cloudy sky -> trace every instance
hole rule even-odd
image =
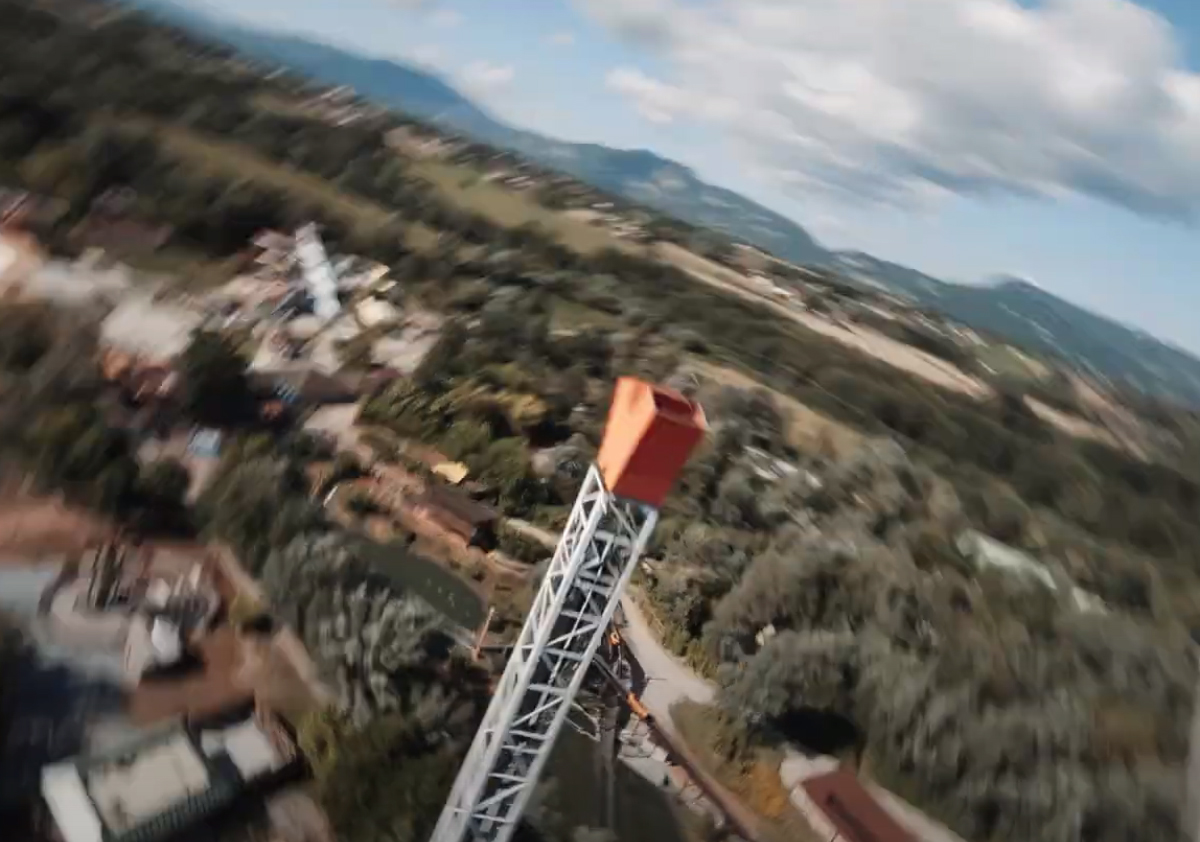
[[[1200,0],[845,0],[179,0],[189,5],[260,26],[296,32],[355,50],[433,68],[503,120],[559,137],[654,150],[796,219],[829,246],[863,250],[949,279],[975,281],[997,273],[1020,274],[1054,292],[1200,351]]]

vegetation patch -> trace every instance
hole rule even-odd
[[[400,588],[419,596],[452,621],[466,629],[475,629],[483,622],[485,611],[483,600],[471,585],[438,563],[414,554],[406,543],[381,544],[364,540],[358,547],[365,562],[385,575]]]
[[[539,226],[566,246],[583,254],[590,254],[605,248],[630,248],[605,229],[571,217],[561,212],[545,208],[531,198],[484,179],[479,172],[470,168],[426,159],[412,163],[413,172],[433,184],[444,197],[459,206],[481,214],[498,225],[511,228],[527,225]]]
[[[717,708],[684,700],[671,706],[671,718],[681,737],[710,774],[761,817],[768,832],[769,842],[819,842],[808,824],[792,804],[779,776],[782,754],[768,746],[757,744],[739,721]]]

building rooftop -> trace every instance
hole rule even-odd
[[[218,719],[173,725],[102,754],[76,758],[45,767],[42,776],[42,793],[65,842],[155,842],[210,816],[231,803],[242,792],[288,767],[296,756],[292,743],[266,719],[247,714],[231,721]]]
[[[884,809],[851,772],[840,768],[834,771],[809,778],[800,785],[838,832],[838,838],[850,842],[917,842],[914,836],[903,827]]]
[[[154,301],[148,297],[127,297],[107,317],[101,325],[101,337],[106,344],[133,354],[142,355],[153,362],[170,359],[181,353],[188,345],[193,331],[200,326],[203,319],[200,314],[180,306]]]

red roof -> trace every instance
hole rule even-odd
[[[865,788],[851,772],[840,768],[832,772],[807,779],[801,785],[809,796],[840,834],[839,839],[848,842],[917,842],[916,838],[897,822]]]

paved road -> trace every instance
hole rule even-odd
[[[645,674],[646,684],[641,696],[642,701],[664,727],[675,733],[675,728],[670,718],[670,709],[676,702],[688,700],[704,704],[712,703],[715,695],[715,686],[692,671],[690,667],[676,658],[661,645],[644,614],[630,595],[624,595],[621,603],[625,621],[622,634],[627,645]]]

